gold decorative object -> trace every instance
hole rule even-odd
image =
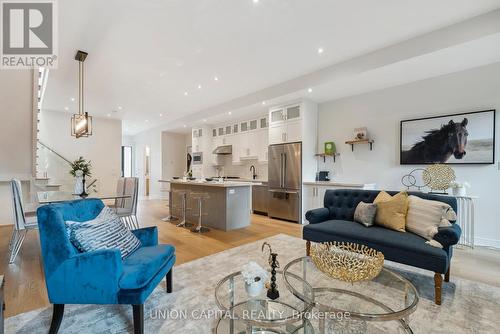
[[[383,266],[384,260],[384,254],[364,245],[352,243],[329,242],[327,243],[313,243],[311,249],[311,258],[317,268],[331,277],[343,281],[354,282],[374,279],[380,272]]]
[[[454,170],[450,166],[443,164],[436,164],[428,166],[425,170],[426,171],[422,176],[423,180],[431,189],[431,191],[438,190],[445,192],[450,186],[451,182],[453,182],[456,178]]]

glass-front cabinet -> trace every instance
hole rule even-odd
[[[290,121],[292,120],[296,120],[300,119],[301,115],[301,109],[300,105],[295,105],[287,107],[286,108],[286,120]]]
[[[270,124],[274,124],[284,122],[286,117],[285,113],[285,109],[281,108],[279,109],[271,110],[270,113],[269,118],[270,118],[269,122]]]

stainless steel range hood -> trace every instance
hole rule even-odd
[[[213,154],[224,155],[231,155],[232,153],[232,145],[222,145],[224,146],[219,146],[212,152]]]

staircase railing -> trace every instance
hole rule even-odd
[[[37,169],[37,177],[43,179],[49,184],[56,184],[60,185],[60,190],[68,192],[74,192],[75,178],[69,174],[69,172],[72,162],[55,150],[39,140],[38,139],[37,156],[37,161],[36,165]],[[89,178],[86,183],[87,192],[99,192],[99,183],[97,178]],[[39,184],[39,188],[47,188],[47,184]]]

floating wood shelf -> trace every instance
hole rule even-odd
[[[323,153],[319,153],[314,155],[317,157],[323,157],[324,162],[326,162],[326,157],[333,157],[333,161],[335,162],[336,160],[336,156],[340,156],[340,154],[339,153],[329,154]]]
[[[374,149],[373,148],[373,146],[374,140],[353,140],[351,141],[346,141],[345,144],[351,145],[352,151],[354,151],[354,145],[362,144],[366,144],[370,145],[370,150]]]

